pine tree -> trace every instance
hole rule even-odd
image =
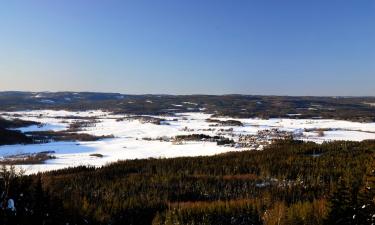
[[[348,183],[350,183],[345,179],[341,178],[338,184],[338,186],[337,190],[333,195],[331,199],[331,211],[328,220],[328,224],[352,224],[353,222],[353,217],[355,214],[353,207],[352,200],[351,191]]]
[[[357,218],[358,224],[366,225],[367,224],[374,224],[375,222],[375,153],[372,158],[373,158],[372,162],[371,162],[367,172],[364,179],[364,184],[361,189],[358,195],[358,203],[356,208],[357,214]]]

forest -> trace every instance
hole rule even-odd
[[[212,156],[199,157],[165,158],[122,161],[98,168],[84,166],[36,174],[27,176],[8,167],[3,167],[1,171],[1,200],[4,207],[12,198],[15,209],[0,210],[0,224],[108,224],[168,225],[173,224],[214,224],[218,225],[241,224],[354,224],[363,225],[375,223],[375,141],[352,142],[340,141],[319,144],[290,140],[281,140],[275,142],[262,151],[253,151],[233,152]]]

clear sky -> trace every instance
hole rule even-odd
[[[66,0],[60,1],[42,0],[10,0],[0,2],[0,90],[51,91],[90,91],[117,92],[133,94],[152,93],[175,94],[225,94],[229,93],[281,95],[375,95],[375,0],[117,0]]]

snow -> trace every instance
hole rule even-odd
[[[35,125],[31,125],[31,126],[14,129],[14,130],[18,130],[22,132],[26,132],[43,131],[61,131],[66,129],[67,127],[67,125],[66,124],[50,123],[49,124]]]
[[[24,165],[20,166],[29,173],[33,173],[82,165],[100,166],[120,160],[150,158],[165,158],[187,156],[212,155],[232,151],[240,151],[245,149],[225,146],[218,146],[212,142],[186,142],[178,146],[171,142],[142,140],[146,138],[173,137],[177,135],[194,134],[221,135],[235,139],[241,134],[255,134],[260,130],[275,128],[304,134],[303,140],[312,141],[319,143],[326,141],[343,140],[361,141],[367,139],[375,139],[375,123],[362,123],[337,120],[315,119],[270,119],[266,120],[257,118],[241,119],[235,119],[242,122],[244,126],[230,126],[210,127],[206,120],[212,116],[203,112],[185,113],[178,113],[174,116],[158,116],[166,120],[166,125],[158,125],[150,123],[142,123],[136,119],[130,119],[128,115],[112,115],[111,113],[97,110],[76,112],[47,110],[35,110],[32,111],[4,112],[8,119],[16,118],[41,122],[43,126],[32,126],[20,128],[21,132],[34,131],[43,131],[48,130],[59,131],[67,129],[70,123],[77,121],[76,117],[93,117],[98,121],[95,126],[85,128],[81,133],[86,133],[94,135],[114,135],[114,138],[104,139],[93,142],[55,142],[43,144],[0,146],[0,157],[26,153],[35,153],[45,151],[53,151],[56,159],[47,160],[44,164],[30,165]],[[314,129],[327,129],[321,138]],[[233,133],[222,133],[219,129],[228,129],[233,128]],[[214,118],[222,120],[234,119],[228,117]],[[100,154],[104,157],[94,157],[89,154]],[[129,118],[122,120],[117,120],[121,118]]]
[[[297,116],[301,116],[303,114],[297,113],[295,114],[287,114],[287,116],[292,117]]]
[[[55,101],[46,99],[40,100],[41,103],[51,104],[55,103]]]
[[[138,140],[131,138],[115,138],[113,139],[106,139],[94,142],[57,142],[44,144],[28,145],[19,145],[3,146],[0,150],[3,156],[15,154],[21,154],[26,152],[33,153],[44,151],[54,151],[56,159],[47,160],[45,164],[31,165],[22,165],[21,167],[29,173],[34,173],[40,171],[45,171],[77,166],[83,165],[100,166],[113,162],[126,159],[159,158],[165,158],[187,156],[212,155],[227,152],[229,148],[217,146],[216,143],[204,142],[193,142],[183,145],[175,145],[170,142],[150,141]],[[96,153],[104,156],[101,158],[89,156]]]
[[[199,105],[197,103],[191,102],[181,102],[184,104],[195,105]]]
[[[364,104],[368,104],[367,105],[375,107],[375,103],[373,102],[364,102]]]
[[[42,98],[45,97],[41,94],[37,94],[33,97],[36,98]]]

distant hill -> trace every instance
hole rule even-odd
[[[0,92],[0,103],[2,111],[10,111],[40,109],[88,110],[99,109],[111,111],[115,113],[148,114],[169,114],[179,112],[195,112],[200,111],[223,116],[242,117],[250,117],[271,118],[275,117],[306,118],[319,118],[340,119],[358,121],[375,122],[375,97],[341,97],[271,96],[245,95],[126,95],[118,93],[74,92]]]

